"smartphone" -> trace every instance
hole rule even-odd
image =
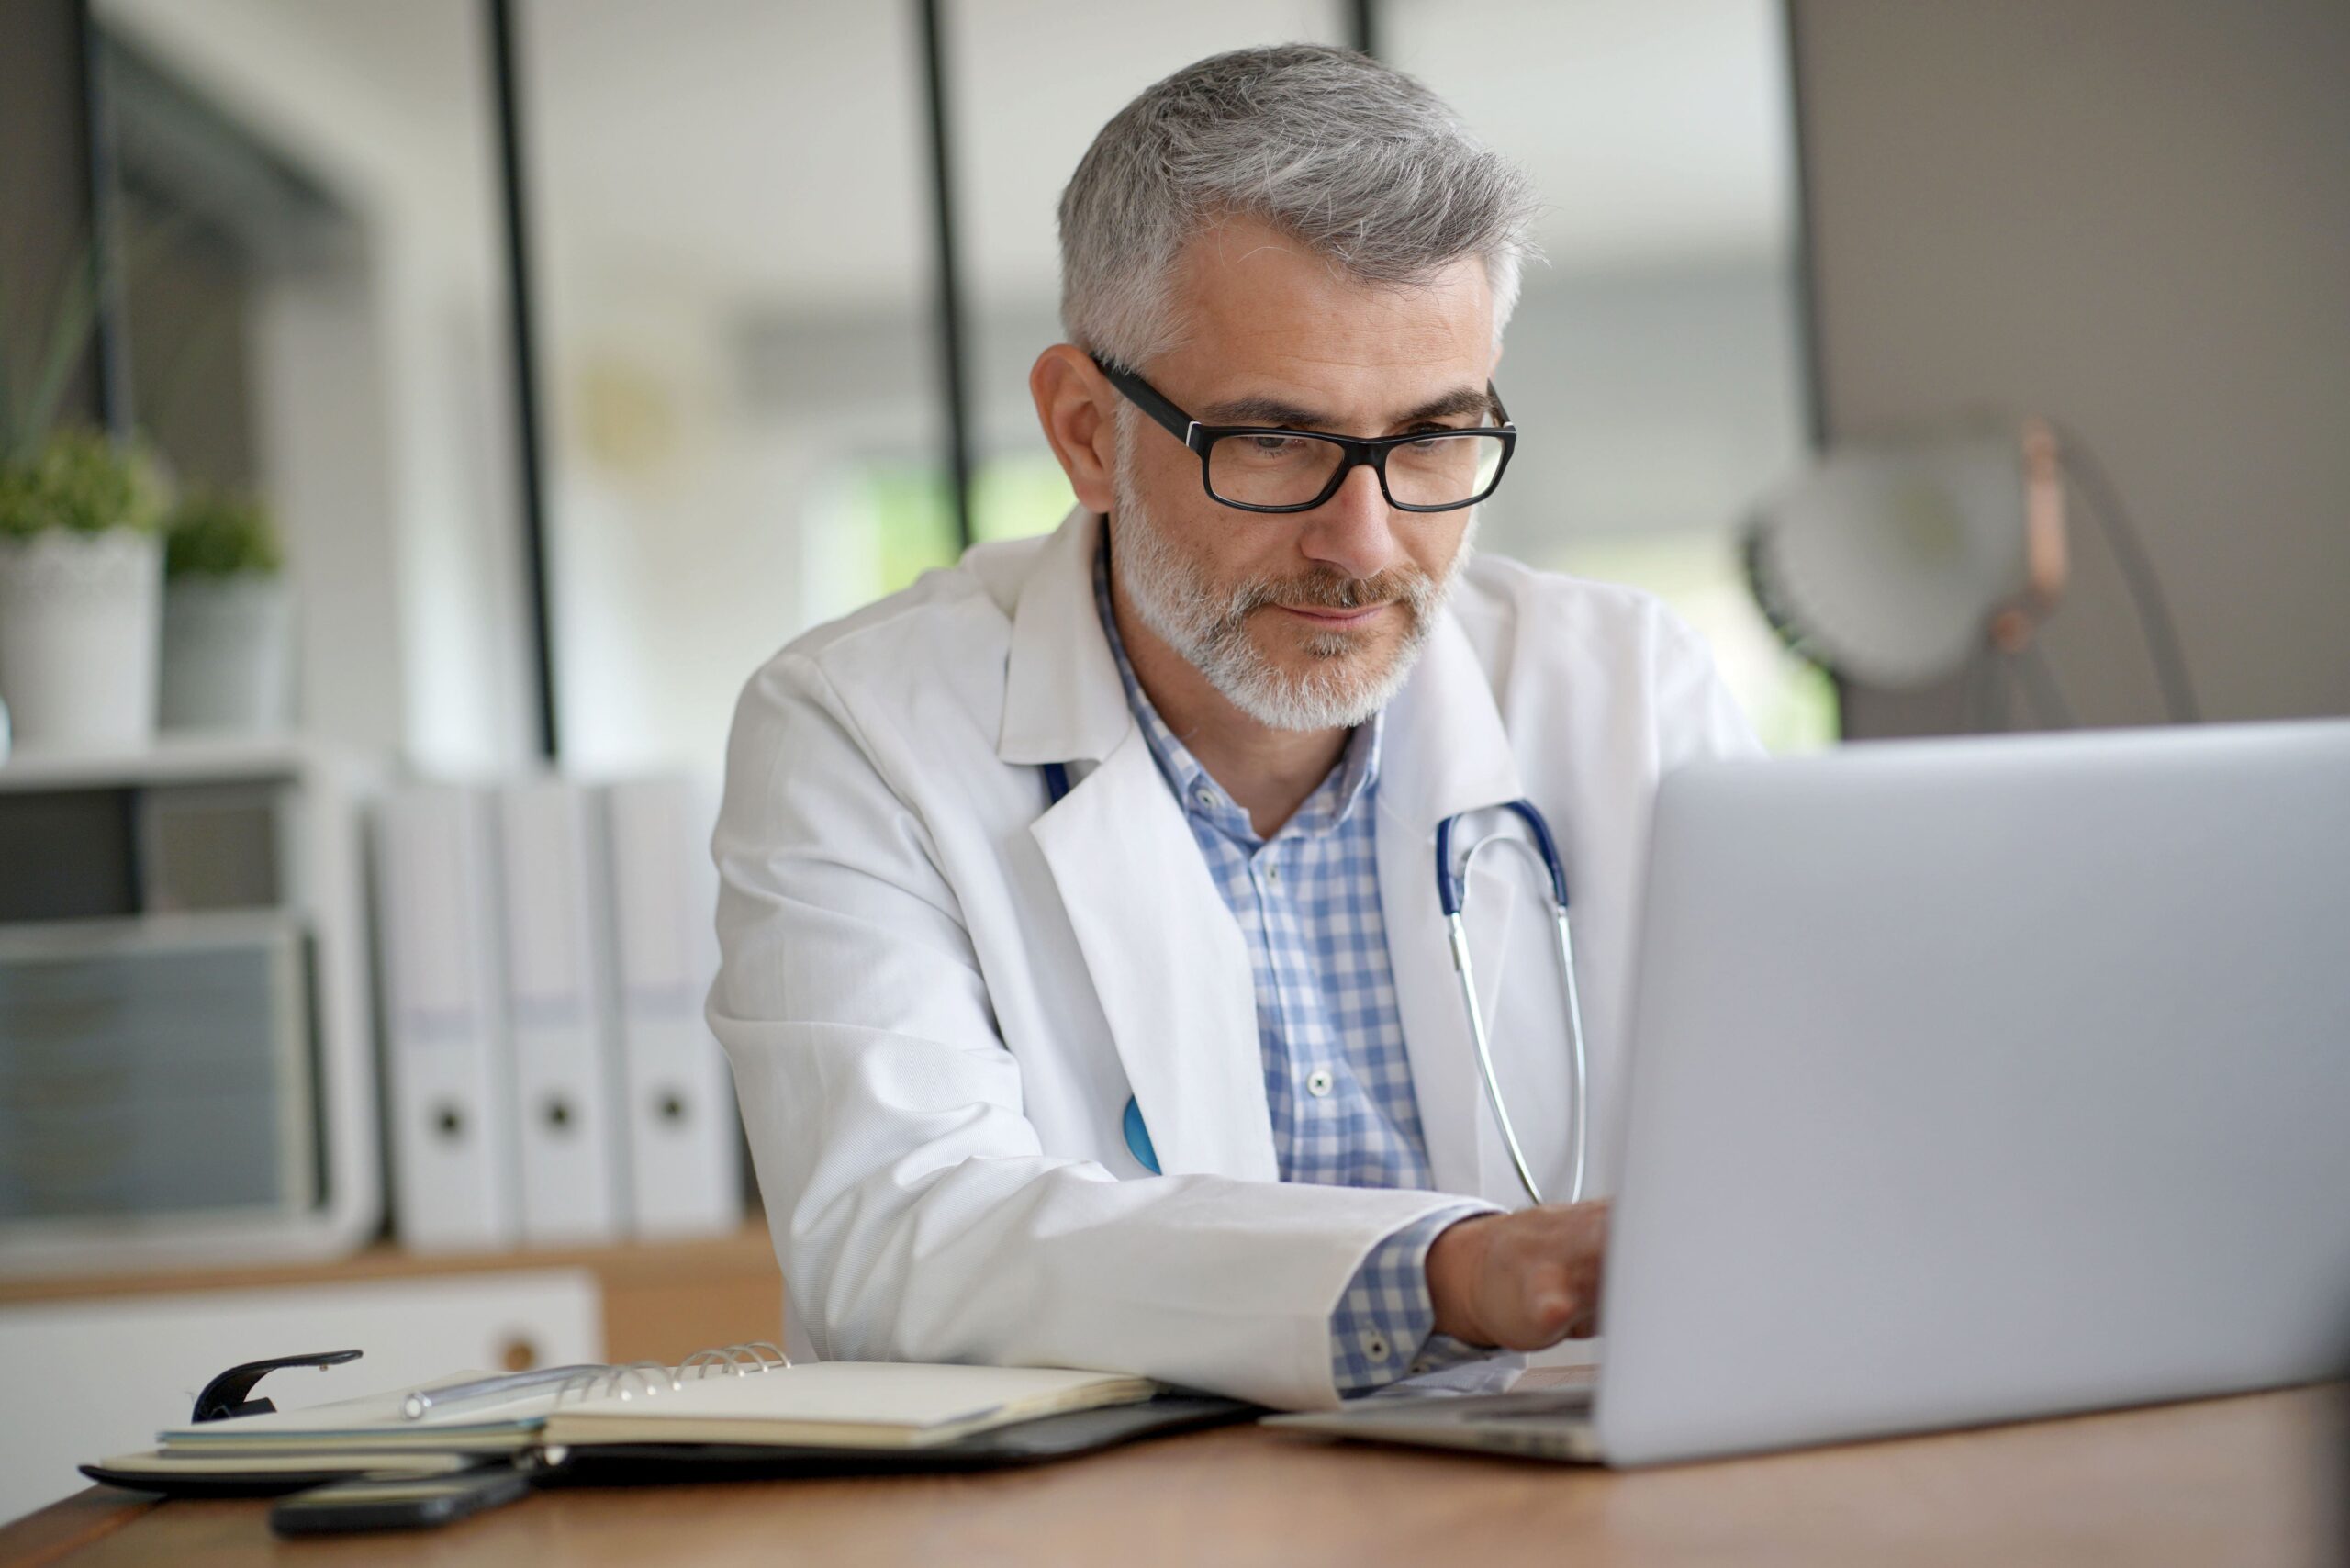
[[[365,1477],[327,1484],[281,1499],[270,1511],[270,1525],[274,1531],[285,1535],[427,1528],[444,1524],[519,1499],[531,1489],[526,1473],[507,1463],[450,1473],[431,1475]]]

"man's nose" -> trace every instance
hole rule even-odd
[[[1397,562],[1403,554],[1392,528],[1393,517],[1375,472],[1367,465],[1354,468],[1328,501],[1301,517],[1305,525],[1300,545],[1306,557],[1358,579],[1370,578]]]

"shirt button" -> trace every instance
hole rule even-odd
[[[1266,868],[1265,875],[1268,880],[1275,884],[1279,884],[1281,880],[1281,872],[1278,864],[1269,864]]]
[[[1361,1342],[1362,1349],[1366,1357],[1372,1361],[1384,1361],[1390,1357],[1390,1347],[1384,1338],[1375,1333],[1366,1334]]]
[[[1327,1069],[1317,1069],[1309,1074],[1306,1082],[1308,1092],[1315,1098],[1324,1098],[1330,1094],[1334,1086],[1334,1077]]]
[[[1214,791],[1206,784],[1198,784],[1193,788],[1192,798],[1196,804],[1203,808],[1213,806],[1215,802]]]

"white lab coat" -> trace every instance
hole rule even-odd
[[[1438,1193],[1279,1182],[1245,943],[1128,709],[1095,608],[1091,571],[1102,519],[1080,511],[1046,538],[977,547],[956,567],[793,643],[751,678],[736,711],[715,849],[722,964],[708,1014],[729,1056],[789,1294],[794,1340],[823,1356],[1121,1369],[1290,1408],[1333,1404],[1327,1320],[1341,1290],[1379,1239],[1461,1193],[1513,1207],[1525,1202],[1483,1096],[1437,900],[1432,840],[1439,818],[1526,797],[1548,816],[1569,877],[1590,1061],[1594,1193],[1612,1185],[1637,885],[1651,797],[1661,773],[1687,759],[1758,750],[1697,636],[1650,596],[1480,556],[1472,562],[1387,716],[1375,847],[1397,1000]],[[1533,864],[1499,845],[1478,857],[1468,894],[1472,947],[1510,1112],[1546,1193],[1564,1184],[1570,1077],[1556,963]],[[1151,1177],[1121,1133],[1129,1095],[1139,1101],[1164,1175]],[[1075,788],[1049,811],[1039,764],[1069,763]]]

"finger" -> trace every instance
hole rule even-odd
[[[1558,1260],[1548,1258],[1527,1270],[1528,1333],[1544,1347],[1568,1335],[1572,1322],[1587,1309],[1582,1292],[1576,1289],[1573,1271]]]
[[[1604,1254],[1595,1252],[1583,1274],[1581,1284],[1582,1309],[1575,1325],[1570,1331],[1570,1337],[1586,1338],[1597,1335],[1601,1330],[1601,1312],[1604,1297]]]

